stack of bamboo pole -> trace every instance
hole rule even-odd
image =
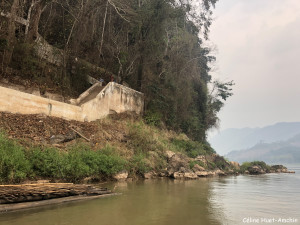
[[[0,204],[18,203],[23,202],[38,201],[64,197],[85,195],[86,196],[98,195],[109,194],[112,192],[106,188],[102,188],[96,187],[89,185],[78,184],[66,183],[44,183],[42,184],[35,184],[13,185],[0,185]]]

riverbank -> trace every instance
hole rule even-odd
[[[10,184],[0,186],[0,211],[4,212],[62,203],[73,201],[92,199],[104,196],[110,196],[115,194],[106,189],[96,189],[88,185],[77,185],[81,183],[97,183],[105,181],[130,181],[140,179],[152,179],[163,178],[181,180],[193,180],[202,178],[244,174],[285,173],[289,172],[284,166],[269,166],[262,162],[246,163],[240,166],[237,162],[230,162],[223,157],[218,155],[206,142],[200,143],[189,139],[186,135],[153,126],[134,114],[113,115],[108,118],[89,123],[62,120],[62,119],[40,115],[21,115],[5,113],[0,113],[0,175],[0,184]],[[43,184],[34,184],[39,180],[48,180]],[[63,182],[71,182],[76,184],[67,184]]]
[[[0,135],[0,183],[9,184],[45,179],[56,182],[90,183],[108,180],[121,180],[142,178],[147,179],[159,177],[168,177],[174,179],[198,179],[199,177],[236,175],[240,173],[252,172],[237,163],[227,161],[224,157],[217,155],[207,142],[200,143],[189,139],[186,135],[167,130],[162,127],[158,128],[134,114],[125,114],[113,115],[108,118],[89,123],[85,122],[67,121],[62,119],[40,115],[23,115],[4,113],[0,113],[0,127],[2,131]],[[283,167],[273,170],[265,170],[265,172],[284,172]],[[258,166],[254,164],[250,166]]]
[[[117,182],[101,184],[123,195],[77,202],[49,206],[3,214],[0,218],[0,225],[24,225],[41,224],[45,225],[64,224],[80,225],[85,224],[101,224],[108,225],[112,224],[133,225],[138,225],[146,223],[150,225],[183,225],[187,220],[189,225],[213,225],[220,224],[241,225],[244,218],[251,216],[257,218],[286,218],[290,217],[299,218],[300,191],[299,166],[297,168],[287,167],[292,170],[296,170],[296,174],[266,174],[257,176],[251,175],[229,176],[206,178],[191,180],[161,178],[157,179],[137,180],[130,182]]]
[[[88,123],[62,120],[57,118],[40,115],[21,115],[5,113],[0,113],[0,127],[2,131],[0,135],[0,152],[1,156],[0,167],[4,168],[0,171],[0,182],[3,184],[20,183],[26,180],[48,179],[57,182],[97,182],[109,179],[121,179],[147,177],[149,173],[165,175],[169,164],[168,150],[177,154],[173,159],[179,161],[175,166],[172,162],[173,174],[182,167],[190,171],[197,163],[210,170],[216,169],[224,164],[225,160],[217,165],[213,162],[203,164],[196,158],[200,155],[206,159],[216,152],[206,143],[192,141],[186,135],[156,127],[146,123],[136,115],[130,114],[113,115],[108,118],[94,122]]]

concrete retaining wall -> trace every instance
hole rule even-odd
[[[135,112],[142,115],[144,107],[144,95],[141,93],[127,87],[117,84],[113,82],[110,82],[95,98],[81,105],[81,106],[87,117],[85,119],[88,121],[92,121],[97,119],[102,118],[112,113],[131,112]]]
[[[84,119],[83,111],[81,107],[76,106],[52,100],[34,95],[3,87],[0,87],[0,111],[15,113],[26,114],[44,114],[49,116],[53,116],[71,120],[83,121]]]
[[[24,114],[44,114],[49,116],[53,116],[69,120],[86,121],[92,121],[103,118],[112,113],[118,113],[130,111],[139,114],[143,113],[144,103],[144,96],[142,93],[112,82],[107,85],[96,97],[86,102],[80,106],[68,104],[22,92],[4,87],[0,87],[0,111]]]

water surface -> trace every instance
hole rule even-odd
[[[259,176],[244,176],[204,179],[192,181],[181,181],[165,179],[151,180],[124,183],[112,184],[105,184],[123,194],[119,196],[115,196],[107,198],[40,208],[0,215],[0,225],[82,225],[155,225],[193,225],[244,224],[243,219],[248,217],[255,218],[270,218],[277,217],[287,218],[291,217],[296,218],[300,221],[300,167],[293,167],[299,173],[293,174],[270,174]],[[300,224],[299,222],[291,224]]]
[[[211,205],[210,210],[222,224],[246,224],[247,218],[258,219],[260,224],[269,224],[266,222],[262,222],[262,219],[276,219],[274,220],[294,218],[299,220],[297,222],[288,224],[300,224],[300,166],[290,166],[290,170],[296,171],[296,174],[269,174],[256,176],[254,175],[221,178],[212,180],[211,183],[211,193],[209,201]],[[270,224],[285,224],[276,221]],[[258,224],[253,222],[252,224]]]

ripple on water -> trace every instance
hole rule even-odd
[[[294,217],[299,219],[300,199],[300,170],[295,169],[297,174],[271,174],[259,176],[244,176],[203,179],[192,181],[162,180],[143,181],[127,183],[112,184],[112,187],[117,186],[116,190],[124,195],[109,198],[96,200],[42,208],[20,212],[0,215],[0,225],[54,225],[79,225],[83,224],[88,225],[165,225],[169,224],[176,225],[227,225],[242,224],[242,219],[248,217],[258,218],[263,217],[267,218],[280,217]]]
[[[223,216],[226,217],[225,221],[233,221],[233,224],[241,224],[243,218],[248,217],[256,218],[291,217],[298,218],[300,221],[300,215],[299,211],[300,205],[300,167],[294,167],[290,170],[295,170],[297,174],[269,174],[258,176],[240,176],[236,177],[220,178],[222,181],[214,180],[216,181],[211,182],[212,197],[210,200],[212,212],[216,211],[217,215],[221,214],[217,211],[223,210]]]

